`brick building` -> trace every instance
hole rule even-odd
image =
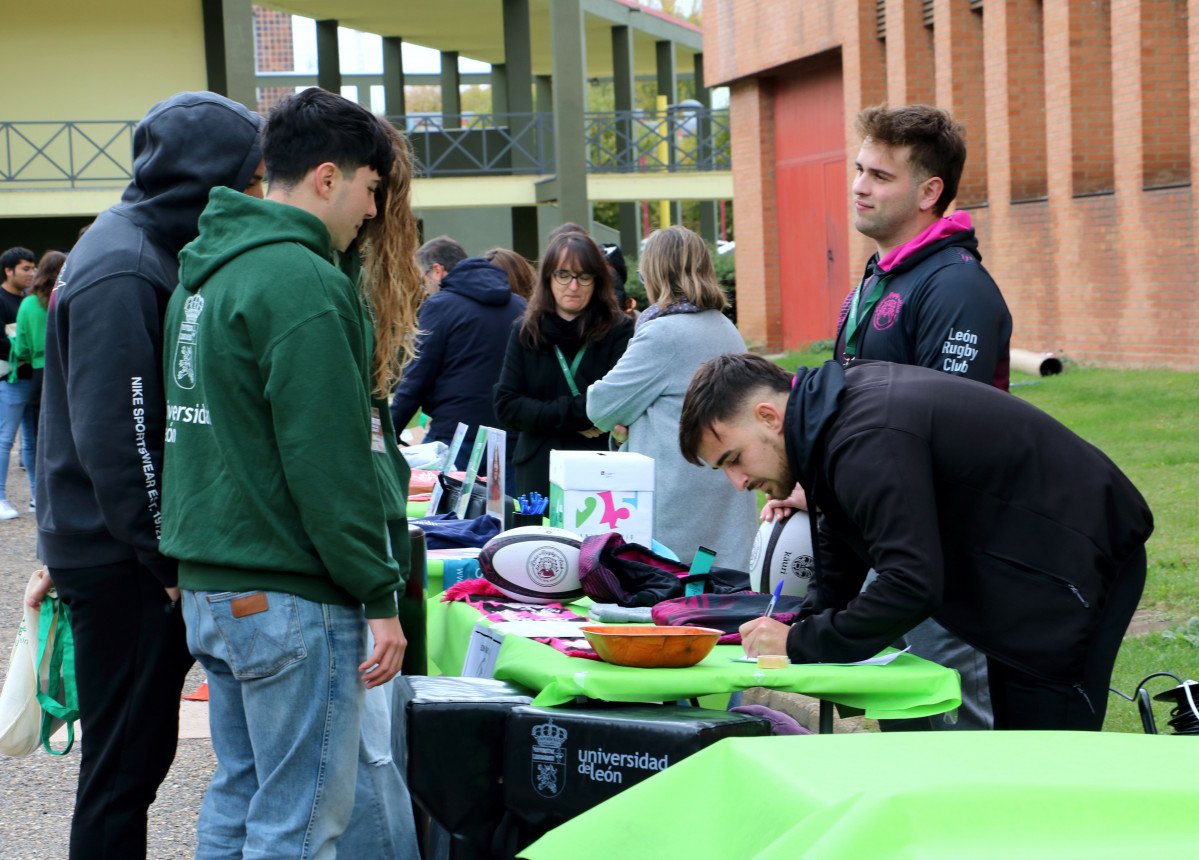
[[[291,72],[295,70],[294,45],[291,14],[253,6],[256,68],[258,72]],[[273,106],[295,90],[290,87],[257,87],[258,111],[267,115]]]
[[[771,0],[705,0],[704,43],[708,84],[730,86],[737,238],[739,324],[748,341],[776,351],[832,336],[837,309],[874,247],[851,227],[850,187],[858,144],[852,124],[859,109],[874,104],[932,103],[951,110],[968,128],[969,156],[957,202],[975,221],[985,262],[1001,287],[1014,316],[1013,346],[1059,352],[1077,360],[1115,365],[1199,370],[1199,340],[1190,334],[1199,298],[1196,277],[1183,271],[1193,265],[1197,223],[1191,197],[1199,137],[1199,39],[1188,41],[1189,30],[1199,26],[1199,3],[1182,0]]]

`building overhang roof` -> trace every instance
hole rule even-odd
[[[493,64],[505,63],[503,32],[503,3],[498,0],[408,0],[255,0],[260,7],[320,20],[336,19],[341,26],[384,36],[398,36],[406,41],[443,51],[457,51],[461,56]],[[656,73],[656,42],[671,41],[676,45],[677,71],[692,72],[694,55],[702,52],[702,28],[637,4],[631,0],[581,0],[584,16],[588,77],[608,77],[612,75],[612,26],[629,26],[633,33],[636,75],[651,75]],[[528,0],[533,75],[551,75],[550,4],[554,0]]]

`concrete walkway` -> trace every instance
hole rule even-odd
[[[78,735],[74,749],[63,757],[52,756],[40,749],[24,759],[0,758],[0,860],[55,860],[66,857],[79,761]],[[216,764],[207,727],[207,703],[181,702],[181,738],[174,764],[150,810],[148,858],[192,858],[195,850],[195,825],[203,795]],[[29,484],[25,471],[18,466],[19,439],[10,462],[7,485],[9,499],[21,513],[17,519],[0,521],[0,685],[6,677],[12,644],[22,617],[22,599],[30,574],[40,567],[36,554],[36,531],[34,515],[28,512]],[[203,683],[203,671],[194,666],[184,687],[188,693]],[[53,746],[58,750],[65,742],[65,729]]]

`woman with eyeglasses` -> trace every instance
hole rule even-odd
[[[513,322],[500,379],[495,388],[495,411],[502,426],[520,432],[514,457],[518,495],[534,491],[548,495],[550,450],[608,450],[608,434],[594,427],[586,413],[586,389],[617,363],[634,331],[632,321],[618,308],[604,254],[590,237],[581,232],[563,232],[552,238],[540,262],[536,282],[524,317]]]
[[[613,439],[624,444],[622,449],[655,459],[654,537],[690,564],[700,544],[716,551],[719,566],[748,571],[750,553],[758,528],[755,493],[739,493],[720,471],[695,467],[684,460],[679,447],[679,423],[684,395],[699,364],[722,354],[746,352],[745,343],[735,327],[722,313],[728,302],[720,288],[707,245],[699,235],[679,225],[652,233],[646,242],[640,261],[640,276],[651,304],[639,317],[634,338],[616,366],[588,390],[588,415],[597,427],[613,431]]]

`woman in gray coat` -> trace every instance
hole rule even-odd
[[[655,460],[654,537],[689,564],[700,544],[717,552],[718,566],[746,570],[758,525],[754,494],[738,493],[719,471],[695,466],[683,459],[678,443],[679,421],[684,395],[694,372],[702,362],[722,354],[745,352],[745,343],[733,324],[721,312],[728,302],[718,283],[707,246],[697,234],[678,225],[653,233],[646,242],[639,268],[651,305],[638,319],[635,335],[615,367],[588,388],[587,413],[596,428],[612,432],[613,440],[625,442],[620,449],[649,456]]]

